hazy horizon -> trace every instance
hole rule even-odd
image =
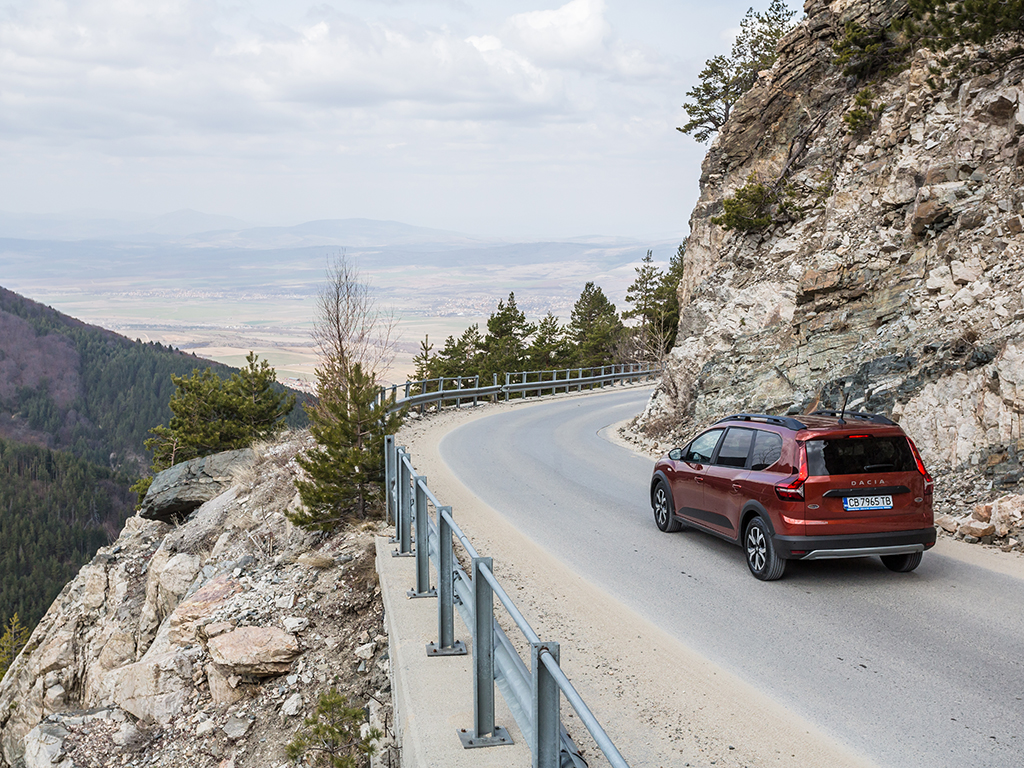
[[[349,218],[401,221],[442,230],[516,239],[608,235],[647,237],[683,231],[697,195],[704,146],[674,130],[686,120],[681,106],[708,57],[728,52],[749,0],[703,3],[692,0],[498,0],[482,4],[448,0],[349,0],[343,4],[246,0],[229,3],[183,0],[160,4],[135,0],[5,0],[0,18],[0,98],[4,106],[0,143],[5,159],[0,209],[50,213],[89,209],[150,215],[193,208],[259,225],[286,226],[304,221]]]

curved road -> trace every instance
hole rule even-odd
[[[641,412],[650,390],[633,390],[550,402],[475,420],[452,431],[440,444],[441,457],[470,490],[577,572],[682,641],[885,767],[1007,768],[1024,765],[1024,581],[931,552],[912,574],[892,574],[876,559],[790,563],[783,581],[763,583],[749,576],[741,549],[693,529],[666,535],[655,528],[647,496],[653,463],[599,436],[603,428]]]

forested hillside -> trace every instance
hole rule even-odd
[[[133,511],[135,496],[128,490],[129,478],[67,453],[0,440],[0,617],[4,622],[16,612],[24,625],[31,627],[39,620],[55,596],[97,549],[115,539],[125,520]]]
[[[81,322],[0,287],[0,622],[5,623],[16,611],[24,625],[33,627],[62,587],[99,547],[115,539],[136,498],[128,489],[139,476],[148,474],[149,458],[144,446],[150,428],[170,421],[168,403],[175,388],[170,375],[188,375],[193,369],[211,367],[222,379],[235,370],[155,343],[141,343]],[[305,423],[305,411],[296,407],[288,420],[292,427]]]

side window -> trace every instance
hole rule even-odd
[[[756,472],[766,469],[777,462],[781,458],[783,442],[781,436],[773,432],[758,430],[755,438],[751,469]]]
[[[755,432],[750,429],[733,427],[728,430],[720,448],[715,463],[722,466],[737,468],[745,467],[750,450],[751,442]]]
[[[689,445],[684,454],[683,460],[692,463],[708,463],[714,453],[714,450],[724,430],[720,429],[711,430],[699,436]]]

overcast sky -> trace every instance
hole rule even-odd
[[[313,219],[366,217],[479,234],[516,237],[586,235],[667,236],[686,231],[705,147],[673,129],[686,120],[681,105],[706,58],[727,51],[738,22],[750,4],[763,11],[769,0],[683,0],[363,0],[315,3],[293,0],[0,0],[0,210],[41,213],[87,208],[158,214],[185,208],[238,217],[257,224],[292,224]]]

